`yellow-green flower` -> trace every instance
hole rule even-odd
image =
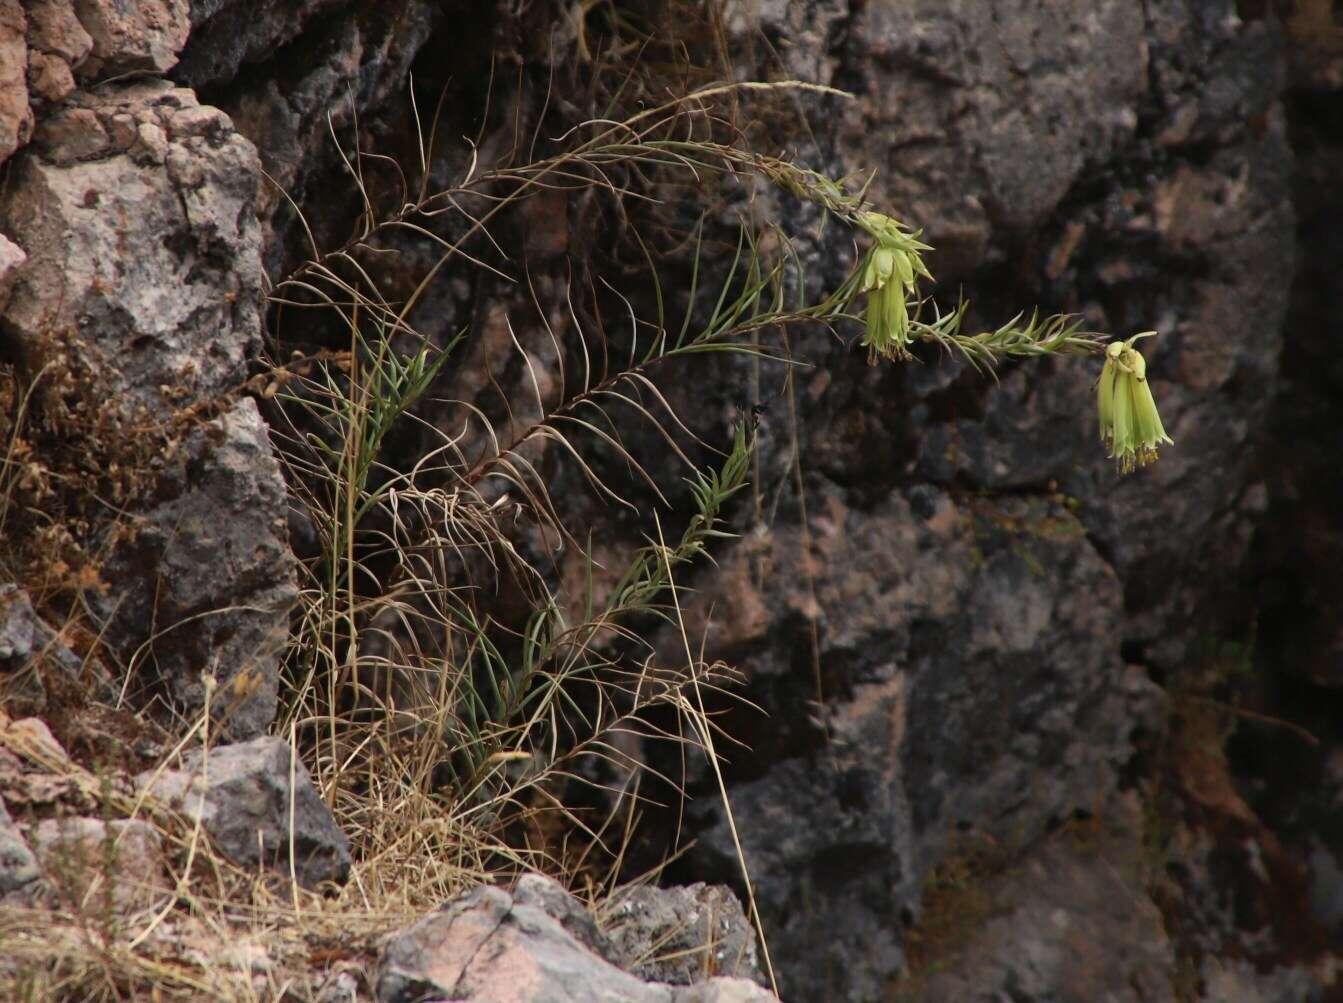
[[[875,365],[879,358],[908,359],[910,323],[907,299],[915,290],[918,276],[931,277],[919,253],[931,248],[917,240],[918,232],[907,232],[898,221],[879,213],[865,211],[857,214],[856,220],[877,242],[868,255],[860,291],[867,292],[866,331],[861,343],[869,348],[871,364]]]
[[[879,247],[872,252],[872,258],[865,272],[863,290],[868,292],[865,333],[861,343],[869,349],[869,360],[874,366],[880,357],[905,360],[910,357],[907,347],[909,338],[909,320],[904,281],[897,278],[899,253],[883,247]]]
[[[1116,459],[1123,474],[1157,460],[1159,444],[1173,444],[1173,440],[1165,433],[1146,375],[1146,360],[1133,346],[1138,339],[1156,335],[1155,330],[1107,345],[1106,356],[1098,386],[1098,406],[1101,439],[1111,458]]]

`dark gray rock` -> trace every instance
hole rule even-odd
[[[183,84],[195,89],[231,80],[243,65],[266,61],[279,49],[296,38],[312,18],[349,5],[350,0],[305,0],[295,3],[276,4],[265,0],[192,0],[190,7],[191,35],[173,76]]]
[[[954,261],[973,264],[975,252],[988,254],[997,228],[1016,230],[1042,225],[1086,169],[1105,162],[1134,135],[1145,77],[1142,11],[1123,0],[1111,0],[1081,8],[1065,0],[1026,3],[949,5],[929,0],[913,4],[868,6],[852,21],[843,63],[860,74],[859,101],[849,108],[841,135],[851,161],[879,165],[886,180],[872,196],[929,227],[930,241]]]
[[[855,6],[831,0],[817,4],[731,3],[725,21],[743,52],[757,52],[756,34],[789,40],[778,57],[798,79],[837,85],[856,94],[856,101],[837,103],[834,118],[815,120],[837,147],[841,173],[861,165],[878,171],[868,196],[924,228],[937,250],[933,273],[948,281],[1003,253],[1001,235],[1042,225],[1084,173],[1105,163],[1135,137],[1146,80],[1146,42],[1142,10],[1123,0],[1109,0],[1080,7],[1066,0],[985,4],[949,4],[933,1]],[[748,62],[739,70],[749,78],[761,70]]]
[[[4,803],[0,798],[0,901],[14,894],[23,895],[40,878],[41,872],[36,859],[20,831],[9,814]]]
[[[0,584],[0,669],[7,673],[20,673],[32,669],[35,663],[49,663],[78,678],[83,663],[36,613],[27,594],[12,583]]]
[[[944,304],[961,284],[980,299],[968,322],[993,326],[1032,303],[1083,313],[1087,328],[1122,335],[1157,327],[1148,371],[1175,443],[1154,467],[1121,480],[1094,440],[1094,363],[1071,361],[1005,365],[996,383],[929,352],[921,365],[866,370],[850,349],[800,332],[792,343],[817,369],[795,372],[796,412],[766,414],[757,510],[767,513],[704,580],[689,636],[747,674],[746,696],[770,715],[731,710],[726,730],[751,750],[730,750],[729,791],[785,997],[875,999],[902,963],[901,924],[918,916],[923,878],[964,830],[1023,853],[1051,824],[1079,809],[1102,811],[1132,750],[1131,733],[1162,728],[1162,700],[1146,673],[1176,674],[1200,662],[1212,638],[1244,638],[1248,621],[1236,577],[1267,503],[1260,464],[1294,258],[1288,141],[1281,107],[1282,43],[1274,20],[1241,15],[1227,3],[994,4],[740,5],[726,21],[747,61],[752,30],[799,43],[776,51],[792,72],[857,92],[858,101],[819,105],[794,140],[803,160],[843,172],[874,168],[876,204],[926,229]],[[692,777],[695,854],[677,877],[736,881],[737,861],[711,782]],[[729,361],[704,382],[672,389],[688,413],[728,418],[753,373]],[[846,234],[816,241],[803,209],[794,231],[814,275],[847,261]],[[806,533],[790,476],[794,420],[805,485]],[[742,77],[778,71],[772,62],[746,64]]]
[[[294,221],[285,194],[306,208],[308,175],[339,162],[331,131],[344,132],[358,113],[363,123],[383,104],[401,95],[409,68],[439,15],[436,6],[423,0],[305,0],[301,3],[280,5],[243,0],[236,2],[208,0],[193,5],[193,22],[197,27],[176,76],[194,86],[212,85],[210,91],[240,131],[258,147],[264,169],[273,182],[263,189],[259,215],[282,229]],[[254,67],[235,84],[225,87],[245,62],[263,61],[264,71]],[[329,190],[319,195],[324,206],[329,203]],[[339,176],[337,184],[349,185],[348,176]],[[317,219],[318,230],[332,221]]]
[[[686,986],[716,975],[763,980],[757,956],[756,935],[736,896],[728,888],[697,883],[689,886],[661,888],[645,885],[624,889],[602,906],[603,930],[612,945],[607,957],[624,969],[643,979]]]
[[[301,885],[311,888],[325,881],[344,882],[351,864],[349,842],[313,785],[308,770],[281,738],[265,735],[247,742],[211,748],[207,757],[199,750],[184,755],[182,769],[141,774],[136,783],[192,820],[199,818],[219,849],[240,865],[253,867],[259,864],[287,877],[292,871]]]
[[[46,623],[35,611],[27,594],[12,583],[0,584],[0,680],[4,683],[6,696],[13,701],[25,701],[34,708],[44,708],[48,697],[44,673],[54,670],[85,689],[88,695],[105,700],[115,700],[116,690],[103,664],[95,658],[82,659],[69,648],[59,632]]]
[[[285,487],[265,424],[252,400],[244,397],[219,417],[194,428],[162,475],[159,490],[164,500],[143,513],[134,524],[135,532],[115,550],[103,573],[121,589],[96,606],[110,621],[106,636],[124,651],[140,653],[131,665],[141,670],[147,663],[166,684],[172,698],[188,715],[199,711],[205,700],[204,668],[219,685],[211,710],[221,732],[237,740],[263,734],[276,714],[279,662],[288,637],[288,613],[297,598],[293,557],[286,542]]]

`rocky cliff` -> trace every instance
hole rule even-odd
[[[1343,928],[1343,754],[1337,732],[1343,641],[1332,613],[1341,540],[1335,290],[1343,251],[1343,18],[1326,2],[1055,0],[443,5],[417,0],[0,1],[0,350],[5,408],[0,676],[6,703],[49,722],[54,749],[20,728],[3,762],[0,894],[49,880],[57,816],[134,815],[128,804],[84,789],[111,772],[183,811],[227,847],[229,818],[253,812],[229,858],[313,886],[348,875],[351,847],[330,816],[329,755],[297,714],[282,739],[266,736],[299,680],[286,660],[322,532],[298,512],[303,471],[276,448],[293,430],[276,398],[302,366],[349,347],[349,335],[308,317],[314,248],[337,249],[331,274],[369,273],[436,347],[466,335],[385,455],[409,470],[466,403],[503,439],[529,396],[565,392],[589,316],[567,291],[611,279],[632,310],[696,311],[684,289],[731,266],[726,220],[775,222],[812,290],[835,287],[855,262],[852,236],[819,224],[815,207],[772,189],[733,193],[675,190],[619,210],[562,184],[542,185],[485,229],[503,260],[526,262],[526,283],[504,276],[479,230],[492,205],[468,181],[545,155],[585,118],[622,115],[714,81],[800,81],[825,88],[734,94],[720,115],[744,146],[839,178],[872,171],[867,200],[922,229],[943,310],[967,293],[970,323],[989,327],[1034,304],[1117,336],[1158,328],[1148,370],[1175,445],[1153,466],[1122,478],[1094,444],[1093,364],[1063,359],[1007,361],[988,379],[964,361],[921,350],[909,365],[871,367],[844,326],[789,329],[790,368],[743,354],[661,375],[656,395],[708,442],[724,442],[744,412],[760,421],[749,486],[726,513],[734,532],[690,578],[679,628],[638,623],[658,653],[694,637],[705,663],[733,666],[733,685],[706,707],[725,739],[720,774],[706,761],[635,735],[585,777],[599,788],[671,775],[689,800],[650,794],[609,872],[620,881],[652,867],[665,885],[718,882],[752,894],[783,1000],[1290,1001],[1336,999]],[[642,955],[710,909],[699,899],[619,948],[621,898],[587,911],[530,877],[514,891],[474,890],[378,946],[376,978],[359,975],[328,945],[309,958],[310,991],[324,999],[742,999],[764,998],[755,964],[668,974]],[[644,545],[648,528],[584,483],[637,460],[662,485],[681,476],[674,452],[643,425],[576,465],[551,452],[526,455],[550,482],[544,505],[520,486],[484,499],[496,513],[521,496],[583,530],[601,568]],[[363,255],[368,215],[416,201],[396,163],[461,196],[436,245],[465,250],[418,287],[440,254],[408,226]],[[622,228],[631,214],[666,238],[656,267],[685,281],[663,290]],[[507,630],[526,633],[525,585],[501,585],[488,609]],[[374,623],[389,652],[423,643],[414,611]],[[576,538],[549,567],[562,583],[595,576]],[[525,527],[508,539],[535,564],[555,543]],[[200,733],[222,744],[154,771]],[[658,509],[658,495],[630,476],[634,508]],[[569,837],[549,832],[525,842],[560,857]],[[62,762],[87,780],[46,796]],[[470,785],[445,783],[443,797],[472,813]],[[707,236],[693,273],[684,254],[691,232]],[[465,456],[489,439],[479,428],[454,440]],[[293,805],[303,803],[307,849],[296,849]],[[732,914],[735,940],[756,949],[745,915]],[[456,555],[463,582],[490,562]]]

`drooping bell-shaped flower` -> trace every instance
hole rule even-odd
[[[1156,335],[1153,331],[1139,334],[1121,342],[1113,342],[1107,347],[1105,360],[1097,388],[1101,440],[1124,474],[1157,460],[1159,444],[1173,444],[1173,440],[1165,433],[1146,375],[1146,361],[1133,345],[1138,339]]]
[[[869,362],[874,365],[882,357],[901,360],[910,358],[908,347],[910,327],[907,297],[914,292],[918,275],[931,277],[919,253],[931,248],[917,240],[918,232],[907,232],[896,220],[879,213],[862,211],[857,217],[859,224],[876,240],[865,265],[860,290],[867,293],[866,330],[861,344],[869,349]]]

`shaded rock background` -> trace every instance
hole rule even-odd
[[[713,656],[738,664],[764,717],[733,703],[724,725],[750,747],[732,752],[727,778],[785,1000],[966,999],[1332,999],[1343,927],[1343,754],[1337,736],[1343,642],[1338,633],[1340,326],[1336,277],[1343,258],[1343,24],[1329,3],[1210,0],[821,3],[727,3],[716,57],[739,78],[799,78],[852,91],[856,100],[807,99],[759,123],[770,143],[832,173],[877,169],[873,200],[925,228],[948,303],[963,282],[985,324],[1028,304],[1082,313],[1089,327],[1122,335],[1159,327],[1149,370],[1176,446],[1140,476],[1119,480],[1094,446],[1087,365],[1008,365],[996,384],[945,360],[877,370],[825,333],[805,334],[791,347],[815,365],[791,385],[740,360],[671,385],[673,400],[721,436],[745,400],[769,405],[755,491],[693,614]],[[412,71],[430,105],[447,81],[450,126],[474,135],[494,59],[498,103],[535,124],[554,67],[573,69],[576,26],[568,10],[326,0],[290,5],[202,0],[140,4],[0,0],[0,361],[38,388],[21,489],[65,533],[41,542],[66,564],[59,587],[84,589],[116,658],[183,714],[200,705],[206,666],[237,696],[223,721],[237,740],[264,733],[275,710],[279,652],[294,588],[280,474],[254,401],[237,395],[262,340],[262,290],[298,260],[304,233],[262,169],[306,207],[323,202],[316,227],[339,244],[348,223],[325,116],[397,154],[414,151],[403,86]],[[450,376],[459,397],[484,394],[481,364],[502,327],[504,294],[457,275],[426,303],[446,338],[470,320],[483,347]],[[708,776],[691,776],[693,852],[668,871],[672,880],[738,881],[730,840]],[[544,291],[594,235],[581,207],[556,199],[522,224]],[[107,534],[50,471],[94,477],[96,494],[132,504],[137,532]],[[819,283],[842,276],[852,248],[815,238],[806,209],[778,200]],[[676,9],[650,3],[630,11],[672,32]],[[638,848],[651,861],[668,848],[654,818]],[[557,71],[553,115],[582,109]],[[612,550],[629,529],[599,511]],[[1271,717],[1309,728],[1319,746]],[[482,155],[505,152],[491,133]]]

